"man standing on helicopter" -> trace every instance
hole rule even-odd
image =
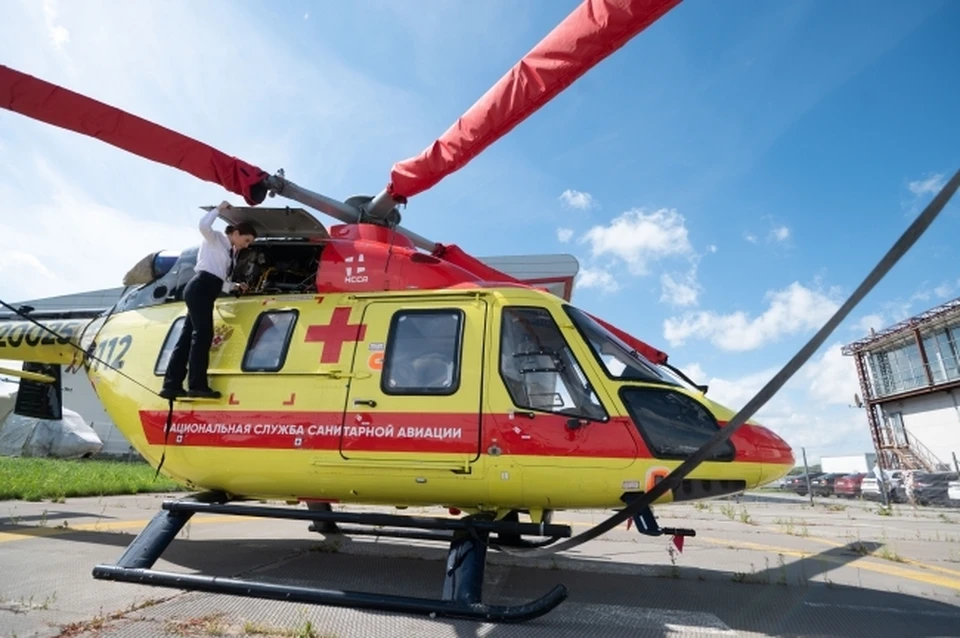
[[[255,229],[247,222],[227,226],[224,233],[214,231],[212,225],[220,213],[233,207],[224,200],[219,206],[205,214],[198,225],[203,238],[199,250],[193,276],[185,287],[183,296],[187,307],[187,313],[180,336],[171,355],[160,394],[163,398],[172,399],[182,396],[209,398],[219,398],[222,394],[210,388],[207,377],[209,353],[213,338],[213,317],[214,303],[219,295],[237,290],[246,292],[246,284],[230,282],[230,277],[236,262],[237,253],[251,244],[257,236]],[[184,391],[182,387],[189,362],[188,391]]]

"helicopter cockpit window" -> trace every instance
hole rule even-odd
[[[284,364],[297,316],[297,312],[293,310],[284,311],[270,311],[262,313],[258,318],[246,350],[242,364],[242,370],[246,372],[275,372],[280,370]]]
[[[667,388],[651,387],[623,387],[620,395],[637,429],[655,457],[663,459],[686,459],[718,432],[719,425],[714,417],[701,403],[679,391]],[[718,447],[706,461],[733,461],[736,450],[729,440]]]
[[[506,307],[503,311],[501,331],[500,374],[516,407],[596,420],[605,420],[609,417],[548,310],[540,308]]]
[[[167,367],[175,346],[180,337],[183,327],[185,321],[185,317],[179,317],[174,321],[169,330],[157,359],[154,371],[156,376],[163,376],[166,372]]]
[[[624,342],[584,312],[567,304],[565,310],[590,346],[594,355],[611,378],[624,381],[641,381],[679,385],[676,381],[657,368],[654,364]]]
[[[460,354],[462,339],[463,314],[459,309],[432,310],[401,311],[394,314],[387,341],[381,381],[382,390],[385,394],[400,395],[453,395],[459,387]]]

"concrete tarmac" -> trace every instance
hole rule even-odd
[[[925,637],[960,636],[960,511],[895,507],[892,513],[882,512],[876,504],[822,499],[812,508],[807,500],[789,495],[749,494],[737,499],[656,508],[661,525],[697,529],[678,554],[667,537],[647,538],[623,526],[570,552],[535,561],[489,552],[484,598],[487,603],[514,603],[538,598],[561,582],[571,591],[568,600],[549,614],[524,624],[501,625],[308,605],[94,580],[90,573],[95,564],[114,562],[170,495],[70,499],[65,503],[0,502],[0,637],[291,636],[302,638],[370,638],[402,636],[474,637],[546,636],[766,636]],[[307,522],[197,514],[156,564],[154,569],[252,579],[306,586],[439,598],[447,549],[438,543],[357,536],[323,535],[307,531]],[[553,521],[572,524],[575,535],[607,517],[611,512],[558,512]],[[410,509],[403,513],[446,516],[444,510]],[[347,507],[351,511],[396,512],[391,508]]]

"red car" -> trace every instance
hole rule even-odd
[[[856,473],[837,478],[834,484],[834,492],[838,497],[855,498],[859,496],[861,492],[861,485],[863,478],[867,475],[864,473]]]

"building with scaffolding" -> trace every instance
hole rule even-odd
[[[868,422],[879,462],[884,469],[917,469],[931,472],[951,469],[956,463],[954,455],[960,456],[960,297],[879,331],[844,347],[842,353],[854,357]]]

